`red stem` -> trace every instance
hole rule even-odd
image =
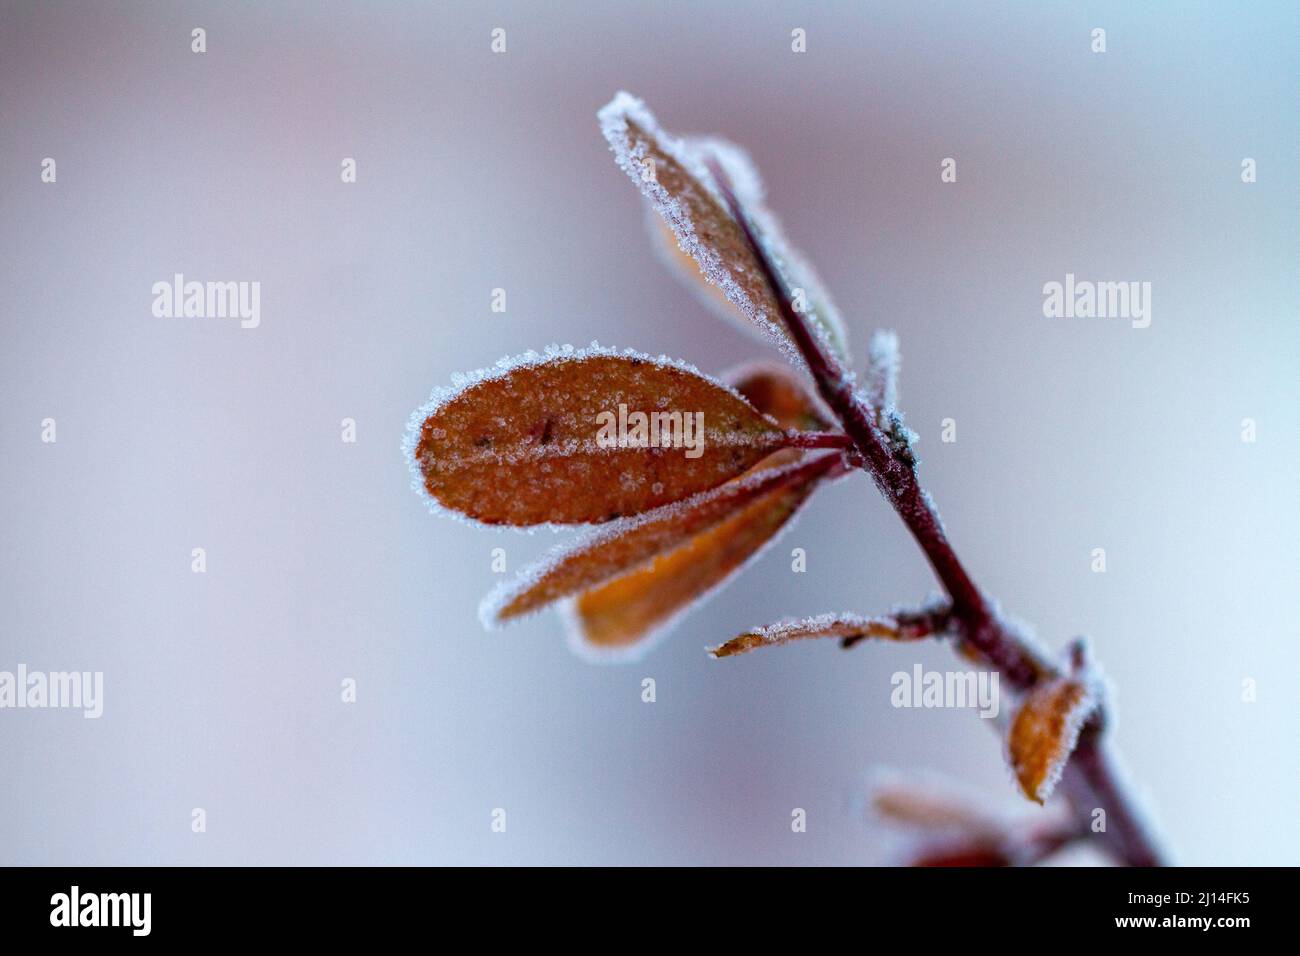
[[[931,500],[922,489],[909,454],[901,454],[879,426],[874,411],[855,390],[846,371],[795,307],[788,290],[754,233],[720,165],[711,157],[707,163],[777,302],[789,335],[805,362],[820,395],[852,441],[864,466],[911,532],[952,600],[952,616],[960,623],[963,640],[1003,674],[1016,690],[1024,691],[1059,672],[1006,626],[966,571],[947,538]],[[1132,801],[1121,782],[1104,739],[1104,713],[1101,707],[1084,730],[1061,783],[1078,816],[1090,820],[1095,808],[1106,810],[1106,828],[1098,837],[1125,863],[1136,866],[1160,865],[1162,857],[1132,806]]]

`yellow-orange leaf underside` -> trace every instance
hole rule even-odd
[[[1010,761],[1023,791],[1027,797],[1041,803],[1050,795],[1077,741],[1079,732],[1084,722],[1097,706],[1096,696],[1088,686],[1075,678],[1058,678],[1038,686],[1026,697],[1012,723],[1008,739]]]
[[[783,444],[785,435],[746,401],[720,385],[684,368],[626,355],[590,354],[519,366],[476,382],[432,410],[422,423],[413,452],[428,493],[442,506],[484,523],[520,526],[603,522],[684,499],[737,476]],[[621,403],[628,412],[703,414],[704,440],[700,457],[687,457],[685,448],[598,447],[601,412],[617,414]]]
[[[636,643],[725,580],[780,530],[806,499],[816,482],[816,478],[798,485],[774,489],[675,550],[661,555],[646,565],[583,594],[574,600],[573,613],[579,638],[590,647],[606,650],[624,649]]]
[[[538,609],[560,599],[601,584],[711,528],[732,513],[776,489],[805,484],[813,476],[825,473],[837,464],[837,456],[829,455],[781,468],[756,468],[752,473],[680,503],[644,514],[625,529],[603,529],[548,558],[540,565],[525,571],[507,591],[492,597],[484,618],[500,623]]]

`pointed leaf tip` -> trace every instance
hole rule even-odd
[[[878,617],[867,617],[850,613],[829,613],[797,620],[793,619],[767,626],[754,628],[710,650],[711,655],[717,658],[728,657],[765,647],[779,646],[801,640],[823,638],[839,638],[846,647],[863,640],[873,638],[899,642],[914,641],[937,635],[943,631],[947,618],[947,609],[930,611],[907,612]]]
[[[780,308],[742,231],[719,194],[707,164],[714,158],[725,172],[759,242],[804,314],[826,345],[848,365],[845,330],[841,320],[814,271],[786,241],[776,217],[764,206],[762,181],[747,154],[734,145],[715,138],[676,138],[662,129],[644,102],[622,91],[598,113],[601,129],[619,164],[671,229],[670,245],[663,247],[663,232],[654,237],[674,271],[696,288],[704,283],[703,296],[710,305],[731,304],[716,311],[740,320],[778,344],[797,364],[802,362],[785,328]],[[721,296],[707,288],[715,285]]]

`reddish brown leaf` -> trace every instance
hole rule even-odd
[[[676,502],[734,478],[789,441],[786,435],[735,392],[685,366],[612,351],[555,351],[548,357],[532,355],[476,377],[458,391],[438,395],[415,416],[406,446],[423,488],[437,504],[483,523],[521,526],[602,522]],[[676,435],[676,447],[637,447],[636,414],[659,416],[657,434],[666,440]],[[618,439],[624,422],[632,441],[609,447],[609,439]],[[691,434],[682,428],[687,422],[697,430]]]
[[[773,363],[753,363],[733,370],[722,377],[760,411],[772,418],[783,428],[805,431],[826,431],[831,427],[816,401],[810,394],[800,379],[786,367]]]
[[[721,164],[754,231],[809,322],[842,360],[847,358],[843,326],[814,272],[787,243],[777,221],[764,205],[762,182],[745,152],[726,142],[708,138],[677,139],[661,129],[644,103],[626,93],[620,93],[598,113],[602,131],[621,166],[669,226],[679,247],[699,269],[685,270],[692,285],[703,280],[715,286],[748,323],[793,352],[777,302],[739,226],[720,197],[706,165],[711,157]],[[709,294],[705,300],[715,304],[719,297]]]
[[[804,484],[813,476],[825,474],[839,466],[838,455],[824,455],[806,462],[765,469],[761,465],[739,478],[687,500],[608,525],[556,550],[545,560],[521,573],[518,578],[488,597],[480,612],[485,624],[502,623],[614,578],[708,529],[740,509],[775,490]]]
[[[819,478],[813,477],[799,484],[773,489],[674,550],[658,556],[650,562],[579,596],[572,604],[574,634],[585,648],[599,652],[625,652],[656,631],[662,631],[677,615],[727,581],[749,559],[779,532],[810,494]]]
[[[1089,685],[1074,677],[1062,677],[1042,683],[1028,694],[1012,722],[1008,740],[1010,761],[1025,796],[1041,804],[1052,792],[1075,746],[1082,726],[1098,705],[1097,695]]]

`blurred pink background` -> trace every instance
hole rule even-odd
[[[895,327],[903,345],[902,407],[921,440],[922,475],[976,578],[1054,648],[1085,632],[1117,689],[1118,742],[1179,863],[1300,863],[1296,624],[1298,423],[1296,7],[1181,5],[1176,16],[1099,3],[1081,13],[1026,3],[991,11],[967,4],[24,4],[0,3],[0,259],[4,280],[0,391],[5,546],[0,553],[0,668],[103,670],[106,709],[100,721],[61,711],[1,712],[0,863],[442,863],[843,864],[879,861],[884,842],[861,818],[862,783],[872,766],[932,767],[1020,807],[995,735],[968,711],[892,709],[889,676],[900,669],[963,667],[944,647],[797,646],[715,663],[702,647],[784,615],[846,609],[868,613],[925,597],[934,580],[897,520],[862,477],[822,493],[778,546],[638,664],[597,668],[571,655],[554,614],[488,635],[475,618],[499,546],[513,572],[553,544],[552,536],[484,532],[427,514],[397,449],[408,413],[454,373],[552,342],[628,346],[718,370],[771,351],[709,315],[661,268],[646,238],[641,200],[607,153],[593,114],[620,87],[643,96],[670,130],[717,133],[749,147],[789,233],[834,293],[860,356],[872,327]],[[261,281],[261,325],[152,317],[150,285],[178,271],[197,279]],[[1042,317],[1042,288],[1065,277],[1152,282],[1152,324]],[[958,160],[958,183],[939,183],[942,158]],[[357,704],[339,703],[340,680],[357,679]],[[58,419],[58,443],[40,443],[42,418]],[[208,573],[190,573],[191,548],[207,549]],[[1240,182],[1242,157],[1258,160],[1258,183]],[[792,547],[808,551],[808,573],[790,573]],[[489,52],[492,28],[507,29],[507,54]],[[340,183],[342,158],[357,158],[358,182]],[[191,28],[207,30],[207,53],[190,53]],[[357,444],[339,441],[342,418],[357,420]],[[45,156],[58,160],[56,185],[39,181]],[[488,310],[494,287],[508,290],[508,312]],[[807,809],[807,833],[790,832],[793,807]],[[1090,51],[1092,28],[1107,29],[1108,52]],[[1091,573],[1092,548],[1106,548],[1108,572]],[[207,833],[190,832],[193,807],[207,810]],[[807,53],[789,51],[793,28],[807,30]],[[656,679],[657,703],[641,703],[642,678]],[[507,833],[490,832],[495,807],[508,810]],[[945,417],[957,420],[957,443],[938,438]],[[1257,443],[1239,440],[1245,417],[1257,421]]]

